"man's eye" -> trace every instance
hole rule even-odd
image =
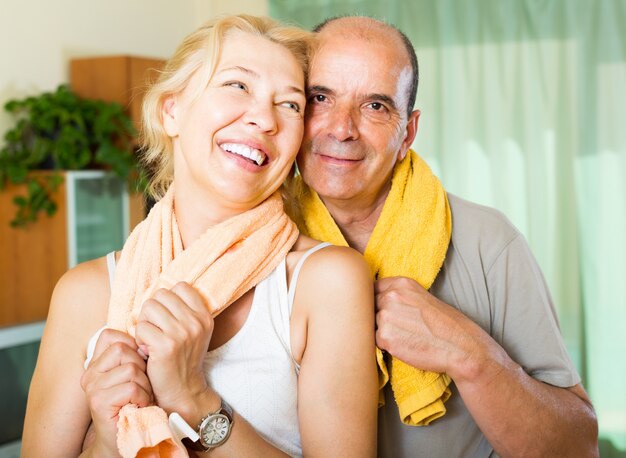
[[[373,110],[378,111],[382,110],[385,108],[384,105],[378,102],[372,102],[370,105],[370,106]]]
[[[327,98],[325,95],[321,94],[316,94],[311,97],[311,101],[312,100],[319,103],[324,102],[328,99]]]

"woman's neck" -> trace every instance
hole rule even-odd
[[[174,209],[183,244],[183,247],[187,247],[203,234],[207,229],[220,223],[238,214],[242,213],[242,211],[216,204],[213,200],[206,198],[202,191],[196,192],[188,186],[180,186],[176,185],[174,199]]]

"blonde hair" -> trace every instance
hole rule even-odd
[[[165,132],[162,115],[163,105],[168,97],[182,92],[194,75],[199,71],[201,76],[199,91],[203,90],[209,83],[218,63],[224,39],[234,31],[240,31],[265,38],[286,48],[291,52],[301,67],[306,79],[314,34],[297,27],[283,24],[269,18],[242,14],[214,19],[208,22],[186,37],[176,51],[172,58],[167,61],[157,80],[144,97],[142,111],[142,125],[140,138],[142,162],[150,171],[151,177],[148,192],[157,199],[163,196],[173,179],[173,146],[170,138]]]

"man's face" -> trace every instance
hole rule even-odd
[[[371,205],[385,195],[389,188],[392,171],[397,160],[403,158],[415,134],[407,129],[407,115],[408,91],[411,81],[410,63],[400,42],[385,36],[369,40],[345,37],[323,31],[321,44],[311,64],[308,88],[308,98],[303,142],[298,158],[298,165],[304,179],[323,199],[350,200],[351,204]]]

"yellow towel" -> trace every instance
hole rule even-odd
[[[411,149],[403,161],[397,164],[393,174],[391,190],[364,253],[374,278],[402,276],[414,279],[427,289],[432,285],[444,261],[451,235],[451,214],[445,191],[424,161]],[[377,348],[377,359],[379,367],[379,385],[381,390],[391,377],[391,384],[399,410],[401,419],[404,423],[417,426],[426,425],[445,414],[444,403],[450,395],[449,385],[450,379],[447,375],[430,372],[414,368],[395,358],[385,358]],[[349,245],[316,192],[308,188],[298,176],[292,184],[292,194],[298,199],[300,209],[293,214],[302,232],[314,238],[338,245]],[[380,391],[380,406],[385,403]]]
[[[298,229],[284,212],[281,197],[276,193],[256,208],[231,218],[209,229],[198,239],[184,250],[175,216],[172,185],[162,200],[155,205],[146,219],[133,231],[124,245],[116,271],[109,307],[108,326],[134,335],[137,320],[142,304],[159,288],[170,288],[180,281],[186,281],[196,288],[203,297],[214,317],[268,275],[288,253],[298,237]],[[188,453],[176,443],[169,428],[166,414],[157,406],[143,408],[127,405],[119,413],[117,447],[123,457],[185,457]]]

